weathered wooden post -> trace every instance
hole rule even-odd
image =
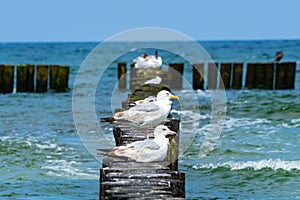
[[[17,65],[17,92],[34,92],[34,65],[20,64],[21,65]]]
[[[276,74],[275,89],[294,89],[295,76],[296,64],[295,62],[286,62],[282,63],[276,63]]]
[[[264,63],[256,63],[255,68],[255,77],[254,88],[263,89],[264,89],[265,83],[265,67]]]
[[[56,91],[57,92],[64,92],[68,91],[69,87],[68,89],[69,70],[69,66],[65,66],[51,65],[50,68],[50,89],[52,89]]]
[[[217,84],[218,72],[218,63],[208,63],[208,89],[212,90],[217,88]]]
[[[193,65],[193,89],[195,90],[199,89],[204,90],[204,63],[196,63],[194,64]]]
[[[129,86],[131,91],[132,91],[136,88],[134,87],[137,87],[136,81],[137,75],[137,69],[133,66],[135,65],[131,65],[130,72],[130,86]]]
[[[294,89],[295,81],[296,64],[296,63],[297,62],[286,62],[286,81],[287,79],[286,85],[286,89]]]
[[[184,67],[184,63],[171,63],[173,64],[169,64],[169,72],[171,75],[170,85],[171,89],[179,90],[182,89],[183,73]]]
[[[0,93],[11,93],[13,92],[14,78],[14,65],[5,64],[1,64],[0,67]]]
[[[272,62],[268,63],[265,63],[265,80],[264,89],[268,89],[272,90],[273,89],[274,73],[274,63]]]
[[[233,63],[221,63],[220,69],[221,77],[219,81],[220,81],[219,86],[220,87],[222,81],[223,81],[224,87],[224,89],[230,89],[231,72],[232,64]]]
[[[243,70],[243,63],[233,63],[233,72],[232,85],[232,89],[241,89],[242,87]]]
[[[118,87],[121,91],[122,90],[126,89],[126,71],[127,71],[126,67],[126,63],[125,62],[121,62],[119,63],[118,64]]]
[[[256,86],[254,85],[255,83],[255,73],[256,65],[258,64],[254,63],[248,63],[247,66],[246,84],[246,88],[248,89],[252,89]]]
[[[36,92],[40,92],[39,93],[43,92],[47,92],[48,82],[48,65],[37,65],[36,68]]]
[[[175,135],[169,136],[169,142],[167,160],[170,164],[170,169],[175,171],[178,170],[178,165],[179,147],[179,127],[180,121],[177,119],[171,119],[170,121],[165,123],[165,125],[170,127],[171,130],[177,132],[177,134]]]

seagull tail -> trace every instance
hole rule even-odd
[[[100,118],[100,122],[110,122],[111,123],[115,121],[114,117],[108,117],[106,118]]]
[[[112,157],[121,159],[129,161],[132,161],[132,159],[128,158],[130,157],[116,155],[112,149],[96,149],[100,152],[97,153],[100,155]]]

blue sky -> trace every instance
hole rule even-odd
[[[1,11],[0,14],[0,42],[13,41],[17,42],[22,41],[100,41],[125,30],[143,27],[160,27],[173,29],[183,33],[197,40],[208,40],[271,39],[300,39],[300,0],[188,0],[184,1],[174,0],[105,0],[107,1],[96,0],[0,0]]]

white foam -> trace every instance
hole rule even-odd
[[[239,170],[248,169],[250,168],[255,170],[259,170],[267,168],[269,168],[273,170],[278,170],[280,169],[288,171],[295,170],[300,170],[300,160],[288,161],[287,161],[279,159],[272,160],[274,159],[262,159],[264,160],[254,161],[248,161],[242,162],[230,161],[222,163],[218,163],[200,164],[195,165],[191,168],[196,169],[215,169],[220,167],[224,167],[229,169],[232,170]]]
[[[80,162],[75,161],[71,160],[72,161],[60,160],[47,160],[45,164],[46,165],[40,168],[47,171],[46,174],[50,176],[62,177],[75,178],[93,179],[97,179],[98,178],[97,175],[93,169],[91,172],[91,169],[86,172],[81,169],[80,168],[80,167],[82,163]]]

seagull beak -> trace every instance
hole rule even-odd
[[[179,100],[179,97],[174,95],[171,95],[170,98],[173,99]]]
[[[170,130],[170,132],[169,130],[166,134],[166,136],[175,135],[176,135],[176,132]]]

